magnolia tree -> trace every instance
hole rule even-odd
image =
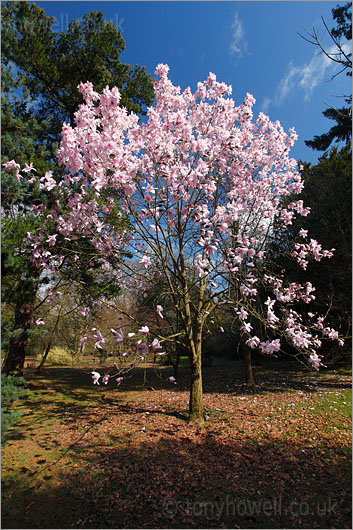
[[[167,288],[163,294],[170,297],[178,317],[188,350],[191,374],[190,401],[190,421],[203,422],[201,351],[203,329],[220,304],[231,304],[249,346],[260,349],[265,355],[281,351],[283,340],[287,340],[305,354],[315,369],[322,363],[317,351],[321,344],[320,335],[341,341],[335,331],[323,324],[323,317],[297,311],[300,303],[309,304],[314,297],[312,284],[287,284],[284,270],[278,275],[267,269],[267,239],[273,235],[273,223],[286,230],[295,216],[309,214],[301,200],[287,200],[299,193],[303,186],[296,161],[288,154],[297,137],[293,128],[287,135],[278,121],[273,123],[262,113],[253,122],[253,98],[249,93],[239,107],[230,97],[231,87],[217,81],[211,73],[204,83],[199,83],[194,95],[188,87],[183,92],[168,79],[168,66],[160,64],[155,71],[159,78],[155,83],[156,104],[148,110],[146,122],[140,122],[138,116],[119,106],[120,94],[117,88],[103,90],[102,94],[96,93],[89,81],[78,86],[85,100],[75,115],[75,124],[63,124],[59,161],[66,168],[59,184],[48,173],[39,180],[44,189],[69,196],[70,212],[60,212],[60,199],[55,210],[36,209],[43,218],[43,230],[27,238],[33,249],[33,259],[54,271],[62,261],[60,250],[63,241],[71,241],[79,235],[90,240],[97,253],[89,263],[90,268],[99,265],[112,280],[128,289],[144,289],[159,282],[159,276],[163,275]],[[305,269],[309,258],[319,259],[332,256],[302,230],[301,240],[292,247],[292,257]],[[262,341],[252,333],[250,316],[262,319],[270,334],[268,340]],[[110,264],[109,256],[130,253],[117,269]],[[270,293],[260,312],[258,292],[260,288]],[[146,352],[153,342],[140,338],[137,348]],[[111,219],[124,219],[125,229],[115,229]],[[54,220],[54,230],[46,231],[45,217]],[[123,332],[112,330],[115,340],[124,341]],[[163,319],[163,306],[158,304],[156,310]],[[95,329],[99,346],[102,338]],[[145,338],[149,331],[141,328]]]

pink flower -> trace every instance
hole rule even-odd
[[[141,265],[142,263],[146,269],[151,263],[151,258],[147,256],[143,256],[141,260],[140,261]]]
[[[263,353],[266,353],[271,354],[275,352],[278,352],[280,349],[281,344],[279,339],[277,339],[270,342],[271,341],[261,342],[260,345],[261,349]]]
[[[117,377],[119,378],[116,378],[116,382],[117,382],[119,386],[120,384],[123,380],[125,378],[121,377]]]
[[[162,319],[164,318],[162,314],[163,308],[161,305],[157,305],[156,309],[158,316]]]
[[[219,328],[219,331],[222,333],[224,333],[224,329],[221,325]]]
[[[238,313],[240,319],[245,320],[247,318],[248,314],[242,306],[240,310]]]
[[[252,328],[251,324],[247,322],[243,322],[243,326],[242,324],[241,330],[245,333],[250,333],[250,332]]]
[[[147,336],[149,332],[149,328],[148,326],[144,326],[140,329],[139,330],[139,334],[143,336]]]
[[[161,346],[157,338],[155,338],[150,345],[150,348],[154,351],[162,348],[161,347]]]
[[[252,349],[254,349],[258,347],[260,343],[260,339],[256,336],[254,336],[252,337],[246,341],[246,344]]]
[[[111,329],[111,331],[116,341],[116,344],[118,344],[124,340],[124,335],[121,329],[120,328],[120,332],[118,332],[113,329]]]
[[[42,318],[38,318],[35,323],[37,324],[35,325],[44,325],[45,323],[43,319]]]
[[[147,353],[149,348],[145,342],[140,342],[142,343],[138,344],[136,352],[138,355],[142,355],[143,356]]]
[[[56,234],[48,236],[47,240],[45,241],[47,242],[52,246],[54,246],[56,243],[56,239],[57,235]]]
[[[103,349],[100,343],[102,342],[102,343],[106,344],[108,343],[108,339],[103,337],[99,330],[96,330],[96,328],[92,328],[92,331],[96,331],[96,332],[93,336],[96,340],[94,347],[99,350],[103,350]]]
[[[172,376],[171,375],[168,379],[170,382],[176,384],[176,381],[174,377]]]
[[[13,168],[17,168],[15,169],[20,170],[20,165],[15,162],[15,160],[11,160],[3,164],[4,167],[7,172],[8,172]]]
[[[319,370],[320,366],[324,366],[321,362],[321,360],[319,356],[315,353],[312,353],[309,358],[310,363],[311,361],[312,366],[315,370]]]
[[[36,170],[33,166],[33,165],[32,161],[29,165],[26,163],[25,162],[25,167],[22,171],[26,173],[27,173],[33,170],[33,171],[37,171]]]
[[[92,376],[92,380],[93,384],[95,384],[99,385],[99,380],[101,376],[98,372],[94,371],[91,372]]]
[[[102,382],[107,385],[109,381],[110,377],[110,375],[106,374],[108,375],[106,375],[102,378]]]

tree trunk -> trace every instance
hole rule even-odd
[[[174,377],[177,378],[179,369],[180,359],[181,358],[182,348],[180,344],[177,344],[176,347],[176,358],[174,363],[173,361],[173,367]]]
[[[23,375],[23,370],[28,339],[28,332],[31,326],[37,288],[37,281],[32,278],[28,278],[19,282],[16,294],[17,298],[15,309],[14,336],[10,339],[8,352],[2,369],[3,373]]]
[[[203,397],[202,378],[202,359],[201,336],[195,340],[194,346],[189,353],[191,380],[190,390],[189,413],[189,423],[202,424],[204,423]]]
[[[49,353],[51,349],[52,343],[51,339],[50,339],[45,352],[40,362],[40,363],[36,369],[36,373],[40,374],[41,372],[42,367],[43,367]]]
[[[250,387],[251,387],[255,386],[255,382],[254,380],[251,361],[251,348],[248,346],[244,344],[243,347],[243,356],[245,372],[246,385]]]
[[[52,344],[53,340],[54,334],[56,330],[60,319],[62,307],[61,307],[58,313],[56,321],[53,328],[52,329],[51,333],[46,350],[41,360],[41,361],[36,370],[37,373],[40,373],[43,366],[51,349]]]

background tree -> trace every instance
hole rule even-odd
[[[336,21],[336,27],[330,30],[323,18],[323,25],[333,44],[333,50],[324,46],[315,29],[311,33],[306,31],[306,36],[301,36],[310,43],[318,47],[328,58],[339,66],[339,71],[334,74],[331,79],[345,72],[347,76],[352,77],[352,54],[347,43],[342,43],[342,39],[349,42],[352,38],[352,20],[351,3],[349,2],[343,6],[338,6],[332,10],[333,19]],[[347,106],[337,109],[329,108],[324,111],[323,115],[337,123],[326,133],[315,136],[313,140],[305,140],[306,145],[316,150],[323,151],[329,148],[333,141],[337,142],[344,141],[347,145],[351,141],[352,133],[352,95],[344,95]]]
[[[313,312],[323,315],[327,315],[327,319],[335,329],[339,330],[341,335],[348,338],[346,347],[338,349],[329,343],[325,344],[325,358],[327,362],[335,363],[341,361],[349,362],[350,356],[351,318],[352,230],[351,217],[352,211],[351,190],[352,158],[351,145],[339,149],[335,147],[321,157],[316,165],[304,163],[302,167],[302,174],[304,186],[301,196],[307,205],[311,208],[310,215],[299,220],[295,218],[290,228],[289,236],[294,240],[301,230],[306,230],[316,239],[322,241],[325,248],[335,248],[332,259],[319,263],[313,261],[307,264],[305,271],[296,269],[291,263],[290,255],[293,250],[293,245],[288,239],[288,235],[277,230],[272,242],[272,260],[275,270],[285,267],[292,281],[303,281],[304,277],[315,287],[314,298],[311,303]],[[287,248],[287,253],[282,252]]]
[[[2,53],[5,64],[14,63],[19,70],[22,82],[36,102],[34,114],[42,120],[48,120],[50,127],[38,138],[48,143],[48,134],[52,142],[58,142],[63,121],[72,121],[78,106],[83,100],[76,88],[81,81],[90,81],[96,90],[100,91],[107,85],[111,87],[118,86],[122,94],[121,105],[138,114],[145,114],[145,105],[150,105],[154,97],[151,79],[142,66],[125,64],[120,61],[120,54],[125,48],[125,43],[120,33],[112,22],[106,22],[103,18],[103,13],[94,11],[84,15],[82,23],[77,20],[70,23],[67,32],[53,32],[54,17],[46,17],[44,10],[33,4],[26,2],[6,2],[2,9]]]
[[[107,85],[120,87],[122,95],[121,104],[142,116],[145,112],[145,106],[151,104],[154,96],[152,82],[144,67],[125,64],[120,61],[120,55],[126,44],[113,23],[104,21],[103,14],[94,12],[85,15],[82,24],[77,20],[70,24],[67,33],[54,33],[53,28],[54,18],[45,16],[45,10],[27,2],[6,2],[2,7],[2,164],[14,160],[22,167],[30,160],[42,175],[51,170],[54,181],[58,182],[62,171],[57,163],[56,154],[63,121],[70,121],[82,100],[76,86],[82,81],[91,81],[94,87],[100,90]],[[49,210],[57,199],[54,193],[49,196],[39,185],[17,180],[15,166],[12,171],[2,171],[2,194],[3,216],[2,249],[3,303],[12,302],[15,311],[14,326],[11,337],[5,337],[6,359],[3,369],[6,373],[22,371],[26,346],[38,289],[43,280],[42,268],[29,260],[23,240],[36,227],[37,217],[28,211],[29,206],[44,203]],[[67,246],[66,258],[62,272],[84,281],[93,289],[102,288],[102,282],[94,283],[92,274],[87,274],[87,262],[83,259],[67,274],[77,250],[82,257],[89,246],[78,248],[83,244],[82,238]]]

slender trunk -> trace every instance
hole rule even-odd
[[[54,334],[57,328],[59,320],[60,320],[61,312],[62,307],[61,309],[60,307],[55,324],[51,332],[50,338],[45,352],[43,356],[39,365],[36,370],[37,373],[40,373],[42,367],[43,367],[51,348]]]
[[[204,422],[203,396],[202,377],[202,346],[201,333],[198,333],[193,342],[191,350],[189,353],[191,379],[190,390],[189,413],[189,423],[203,424]]]
[[[51,339],[50,339],[44,354],[40,362],[40,363],[36,369],[36,372],[39,373],[41,372],[42,367],[43,367],[49,353],[51,349],[52,343]]]
[[[246,385],[250,387],[256,386],[255,385],[253,374],[251,360],[251,348],[246,345],[243,345],[243,356],[245,372]]]
[[[176,359],[174,363],[173,361],[173,367],[174,377],[177,378],[178,374],[180,361],[182,349],[182,345],[178,344],[176,346]]]
[[[14,335],[10,340],[8,352],[2,369],[3,373],[23,375],[24,364],[28,339],[28,332],[31,325],[37,289],[37,283],[35,279],[31,278],[19,281],[16,294],[17,299],[15,309]]]

